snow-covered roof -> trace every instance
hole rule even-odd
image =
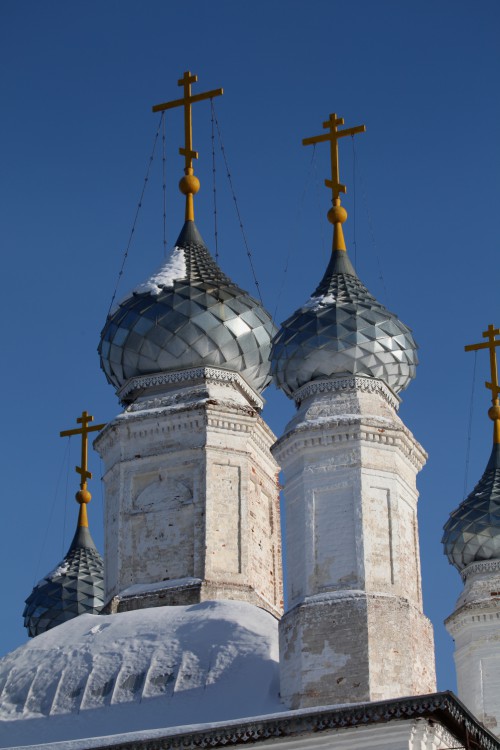
[[[278,622],[270,613],[244,602],[218,601],[186,606],[153,608],[110,615],[82,615],[41,635],[0,660],[0,748],[12,747],[165,728],[232,720],[284,711],[278,692]]]

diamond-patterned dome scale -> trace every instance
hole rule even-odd
[[[383,379],[395,392],[403,390],[414,376],[417,363],[416,345],[410,330],[372,296],[356,275],[346,251],[336,250],[332,254],[328,267],[322,280],[309,301],[284,322],[273,342],[272,357],[272,372],[278,386],[290,397],[300,387],[313,380],[355,374]]]
[[[225,276],[212,258],[192,221],[186,221],[171,257],[159,271],[124,300],[108,319],[102,333],[99,348],[101,364],[109,381],[118,388],[134,376],[204,366],[217,366],[237,372],[257,391],[263,390],[271,380],[269,356],[272,337],[276,330],[269,315],[259,303]]]
[[[461,570],[471,563],[481,560],[500,559],[500,445],[495,444],[485,471],[481,479],[470,494],[451,515],[444,527],[444,533],[442,539],[445,552],[451,564]]]
[[[94,544],[88,528],[79,525],[66,556],[56,569],[37,584],[27,599],[23,614],[25,626],[28,630],[30,636],[36,636],[72,618],[84,613],[97,614],[104,606],[104,576],[103,561]]]

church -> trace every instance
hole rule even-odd
[[[464,590],[446,624],[454,640],[459,695],[436,691],[433,627],[423,611],[417,514],[417,477],[427,454],[398,415],[401,394],[416,376],[417,346],[410,328],[370,293],[350,261],[342,227],[348,215],[341,203],[339,140],[365,132],[364,125],[345,129],[343,118],[330,114],[320,135],[303,139],[304,145],[328,144],[331,172],[325,183],[331,194],[332,253],[326,269],[318,269],[319,284],[278,328],[265,307],[225,274],[209,251],[195,222],[195,197],[201,187],[193,166],[192,108],[194,103],[223,94],[221,89],[193,94],[196,78],[188,70],[178,82],[183,96],[153,110],[184,109],[184,173],[178,186],[185,197],[185,215],[176,244],[166,261],[109,311],[99,342],[100,365],[124,408],[110,424],[93,424],[93,417],[84,410],[76,428],[60,434],[81,437],[79,512],[75,535],[65,558],[33,588],[23,613],[30,640],[0,661],[0,748],[199,748],[250,744],[304,747],[420,749],[499,748],[500,694],[500,402],[496,354],[500,331],[490,324],[481,341],[466,348],[489,351],[493,447],[485,471],[472,492],[444,524],[443,551],[462,576]],[[103,559],[92,541],[87,512],[90,497],[87,458],[89,434],[104,466],[105,546]],[[273,381],[297,408],[282,435],[275,436],[265,421],[262,392]]]

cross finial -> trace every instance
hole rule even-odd
[[[329,141],[330,145],[331,171],[332,179],[325,179],[325,185],[332,189],[332,207],[328,212],[328,219],[334,226],[333,250],[346,250],[342,227],[347,218],[347,213],[341,205],[340,193],[346,193],[346,186],[340,183],[338,152],[338,140],[346,136],[366,132],[366,127],[363,125],[338,131],[338,126],[344,124],[344,119],[339,117],[334,112],[322,126],[330,132],[317,136],[303,139],[302,144],[309,145]]]
[[[152,107],[153,112],[163,111],[180,106],[184,106],[184,118],[185,146],[179,149],[179,153],[185,157],[184,175],[179,184],[180,191],[186,196],[186,208],[185,219],[194,221],[194,195],[199,191],[200,185],[198,178],[194,174],[192,160],[198,158],[198,153],[192,149],[192,112],[191,105],[195,102],[216,97],[223,94],[222,88],[195,95],[191,95],[191,85],[197,82],[197,75],[192,75],[190,71],[186,71],[182,78],[178,80],[178,85],[183,87],[184,93],[183,98],[157,105]]]
[[[500,329],[496,328],[491,323],[486,330],[481,334],[487,341],[475,344],[465,346],[465,351],[476,351],[482,349],[489,349],[491,380],[490,382],[486,381],[485,385],[492,393],[492,406],[488,412],[489,417],[494,421],[494,443],[500,443],[500,404],[499,400],[500,388],[498,381],[498,371],[496,353],[496,347],[500,345],[500,338],[496,338],[500,335]]]
[[[81,424],[82,427],[59,432],[61,437],[76,435],[81,435],[81,466],[76,466],[75,470],[80,476],[80,489],[76,494],[76,499],[80,506],[78,525],[88,527],[86,505],[91,499],[91,494],[87,488],[87,480],[92,478],[92,473],[88,471],[88,434],[103,429],[106,424],[102,424],[89,426],[94,418],[85,411],[82,411],[82,416],[76,419],[77,423]]]

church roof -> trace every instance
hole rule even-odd
[[[215,366],[237,372],[258,392],[262,391],[271,381],[269,356],[272,337],[276,330],[270,316],[260,303],[231,281],[221,270],[210,254],[193,221],[186,221],[169,259],[148,280],[137,287],[108,318],[102,332],[99,347],[101,363],[109,382],[119,389],[128,379],[137,376],[203,366]]]
[[[276,384],[290,397],[296,390],[310,381],[346,375],[362,375],[382,379],[395,393],[403,390],[414,377],[417,363],[417,347],[410,329],[373,297],[358,277],[345,250],[334,249],[324,277],[309,300],[284,322],[274,340],[272,352],[272,371]]]
[[[482,560],[500,559],[500,444],[494,444],[489,461],[481,479],[470,494],[450,516],[444,527],[444,532],[442,540],[445,552],[451,564],[461,570],[471,563]]]
[[[30,641],[0,660],[0,685],[3,689],[0,716],[4,743],[8,746],[55,741],[209,722],[228,721],[285,710],[279,699],[278,660],[278,621],[267,612],[245,602],[215,601],[188,606],[158,607],[110,615],[82,615]]]
[[[103,560],[95,546],[88,528],[79,525],[66,555],[56,568],[39,582],[26,600],[26,605],[23,612],[24,624],[31,636],[36,636],[84,613],[97,614],[104,604],[104,577]]]

